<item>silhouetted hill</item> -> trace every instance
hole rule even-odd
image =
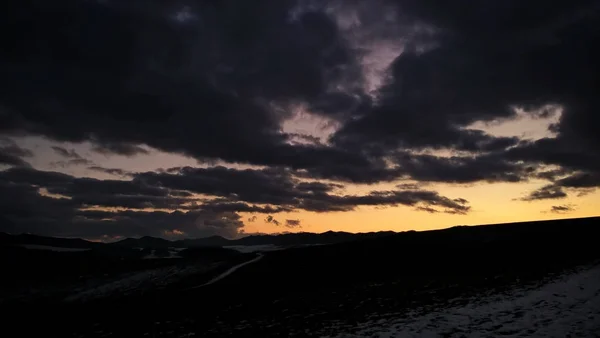
[[[104,245],[101,243],[92,242],[77,238],[61,238],[41,236],[30,234],[11,235],[4,233],[0,233],[0,245],[34,245],[54,247],[89,249]]]
[[[117,242],[112,243],[109,245],[116,246],[132,248],[165,248],[174,247],[174,242],[165,239],[148,236],[145,236],[140,238],[127,238]]]
[[[395,234],[395,232],[354,233],[329,231],[324,233],[297,233],[270,235],[253,235],[234,240],[230,240],[219,236],[215,236],[204,238],[179,240],[171,242],[171,247],[183,247],[188,248],[197,247],[220,246],[242,246],[265,245],[285,246],[286,247],[300,245],[331,244],[360,239],[381,237]]]
[[[362,239],[385,237],[397,233],[389,231],[385,232],[355,233],[329,231],[322,233],[295,233],[271,235],[253,235],[232,240],[219,236],[214,236],[203,238],[178,240],[172,241],[162,238],[147,236],[139,238],[128,238],[112,243],[100,243],[92,242],[81,239],[74,239],[58,238],[24,234],[20,235],[0,234],[0,245],[38,245],[67,248],[83,248],[100,250],[108,254],[111,250],[121,253],[126,249],[139,248],[150,249],[184,248],[207,247],[240,246],[271,245],[285,247],[323,244],[333,244]]]
[[[342,321],[359,321],[373,314],[404,313],[416,306],[435,306],[448,300],[474,296],[494,290],[500,291],[517,286],[521,287],[578,266],[599,261],[600,252],[597,248],[600,231],[600,217],[476,226],[460,226],[447,229],[417,232],[356,234],[330,232],[322,234],[292,234],[269,236],[251,236],[234,241],[225,240],[228,245],[276,244],[307,243],[313,240],[336,242],[330,245],[315,245],[263,253],[258,261],[235,270],[234,274],[206,287],[188,288],[202,285],[210,278],[230,269],[231,265],[247,261],[251,257],[231,250],[212,247],[198,247],[181,251],[183,258],[179,260],[147,260],[95,259],[94,250],[72,254],[52,253],[52,257],[28,250],[23,255],[32,256],[32,265],[12,263],[13,254],[6,255],[7,266],[13,265],[11,276],[21,277],[26,274],[53,277],[59,272],[63,274],[101,276],[108,271],[173,264],[184,269],[208,257],[229,262],[211,273],[189,278],[185,283],[154,290],[153,296],[144,295],[134,299],[114,299],[100,306],[89,303],[86,307],[70,307],[58,312],[55,304],[27,308],[27,315],[14,315],[25,322],[33,309],[41,314],[37,317],[48,319],[38,328],[70,331],[76,328],[88,333],[97,321],[105,321],[118,336],[147,336],[129,335],[122,327],[143,330],[159,322],[174,321],[175,327],[186,326],[187,332],[202,332],[205,337],[255,336],[247,333],[232,336],[227,330],[241,323],[272,323],[260,327],[267,332],[258,336],[287,336],[291,328],[302,329],[316,327],[329,320]],[[217,238],[184,241],[186,245],[222,241]],[[183,318],[193,319],[185,323]]]
[[[230,243],[236,240],[230,240],[220,236],[212,236],[210,237],[194,239],[188,239],[180,240],[172,242],[172,246],[175,247],[191,248],[194,247],[205,247],[224,246],[231,245]]]
[[[322,233],[296,233],[273,235],[254,235],[246,237],[233,241],[229,245],[264,245],[271,244],[281,246],[308,245],[323,244],[331,244],[363,239],[383,237],[397,233],[395,232],[388,231],[364,233],[354,233],[329,231]]]
[[[412,245],[413,240],[427,240],[428,242],[441,240],[445,246],[454,246],[461,242],[478,243],[498,242],[504,240],[514,240],[520,236],[524,236],[535,242],[535,235],[541,240],[556,231],[565,232],[564,224],[581,224],[598,223],[599,217],[551,221],[526,222],[472,226],[457,226],[440,230],[396,232],[390,231],[363,233],[354,233],[329,231],[322,233],[295,233],[271,235],[252,235],[232,240],[219,236],[214,236],[203,238],[177,240],[173,241],[162,238],[147,236],[139,238],[128,238],[109,244],[92,242],[81,239],[55,238],[27,234],[15,235],[0,233],[0,245],[39,245],[70,248],[87,248],[108,251],[117,248],[121,250],[135,248],[155,249],[211,247],[268,245],[287,247],[323,244],[340,244],[358,241],[367,241],[379,239],[379,243],[383,245],[389,241],[400,241],[404,245]],[[408,243],[403,242],[408,239]]]

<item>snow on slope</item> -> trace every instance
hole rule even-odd
[[[223,273],[214,278],[207,282],[201,285],[196,286],[189,289],[195,289],[213,284],[225,278],[244,266],[255,263],[263,258],[264,256],[265,255],[259,253],[257,257],[253,259],[234,266]]]
[[[188,276],[199,273],[205,272],[213,268],[217,267],[220,263],[211,263],[213,264],[203,265],[173,266],[146,270],[122,275],[112,279],[93,281],[88,285],[73,290],[71,294],[63,300],[67,302],[72,302],[87,301],[107,297],[115,294],[120,295],[127,295],[135,293],[139,293],[157,287],[161,287],[169,284]]]
[[[358,337],[490,337],[600,337],[600,264],[590,269],[567,275],[536,289],[530,290],[514,290],[508,294],[491,296],[463,305],[446,308],[427,313],[423,309],[411,311],[394,319],[371,320],[351,329],[332,326],[328,331],[336,333],[327,337],[349,338]],[[340,333],[344,329],[347,333]]]
[[[141,258],[144,259],[177,259],[182,257],[178,255],[178,252],[182,250],[168,250],[169,255],[168,256],[156,255],[156,250],[152,250],[151,253]]]

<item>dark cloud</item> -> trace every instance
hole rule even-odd
[[[556,206],[552,206],[550,212],[555,213],[562,214],[571,212],[575,210],[573,205],[557,205]]]
[[[233,201],[244,202],[243,204],[217,203],[213,207],[224,208],[236,207],[239,211],[258,212],[269,209],[262,207],[252,207],[245,203],[264,204],[277,207],[273,209],[279,212],[299,209],[318,212],[341,211],[350,211],[359,206],[392,206],[399,205],[414,206],[421,204],[440,207],[455,210],[460,214],[468,213],[469,209],[464,199],[452,200],[432,191],[420,190],[398,191],[375,191],[365,195],[343,195],[335,194],[335,190],[344,188],[341,184],[317,182],[304,182],[293,176],[293,172],[289,170],[272,168],[256,170],[247,169],[241,170],[222,167],[204,168],[194,168],[186,167],[168,172],[159,173],[151,172],[136,174],[135,179],[146,183],[171,189],[186,190],[201,194],[214,195]]]
[[[600,175],[595,173],[581,172],[572,173],[568,176],[563,176],[570,171],[561,170],[556,171],[542,172],[542,174],[548,174],[552,183],[543,187],[540,189],[533,192],[528,196],[523,199],[527,201],[545,199],[551,199],[564,198],[568,195],[566,191],[577,192],[577,196],[584,196],[596,190],[600,185]],[[562,178],[558,179],[555,177],[560,175]]]
[[[73,149],[69,150],[63,147],[57,146],[52,146],[51,148],[59,155],[66,158],[73,159],[81,159],[82,157]]]
[[[332,183],[325,183],[313,181],[314,182],[302,182],[298,183],[295,187],[298,191],[313,193],[328,193],[333,191],[336,189],[343,189],[344,185]]]
[[[570,170],[562,168],[559,169],[549,170],[537,172],[534,176],[534,177],[554,182],[555,181],[560,177],[563,177],[567,175],[573,171]]]
[[[277,225],[277,226],[281,225],[281,223],[271,215],[268,215],[265,219],[264,221],[267,223],[271,223]]]
[[[80,155],[73,149],[69,150],[63,147],[57,146],[50,147],[60,156],[65,158],[66,160],[52,162],[50,166],[64,168],[71,166],[75,166],[92,165],[95,163],[92,161],[84,158]]]
[[[233,235],[233,229],[239,230],[243,225],[239,212],[267,214],[265,222],[277,225],[298,226],[293,223],[277,220],[272,214],[302,210],[318,212],[350,211],[362,206],[404,206],[433,208],[440,211],[456,214],[466,214],[470,209],[467,201],[461,198],[451,199],[433,191],[417,190],[393,191],[374,191],[365,195],[343,195],[332,193],[343,187],[338,184],[317,182],[302,182],[292,176],[289,171],[276,169],[246,170],[229,169],[221,167],[203,169],[181,168],[177,174],[157,173],[139,173],[129,180],[105,180],[75,177],[62,173],[15,167],[0,172],[0,181],[7,196],[2,201],[2,211],[8,220],[6,224],[15,232],[17,228],[42,230],[47,234],[64,235],[68,230],[82,234],[89,230],[88,237],[109,236],[130,236],[132,232],[150,234],[176,230],[187,236],[207,232]],[[122,223],[124,228],[122,233],[111,227]],[[108,223],[106,233],[99,234]],[[249,221],[257,220],[252,216]],[[148,221],[153,216],[156,220]],[[202,225],[198,226],[200,218]]]
[[[148,152],[146,145],[164,151],[185,154],[202,160],[215,159],[303,170],[304,176],[365,183],[396,180],[404,172],[389,166],[383,158],[394,155],[398,149],[452,149],[473,153],[510,151],[507,160],[574,166],[579,170],[598,170],[600,162],[594,152],[600,141],[593,126],[597,125],[594,71],[598,57],[596,19],[599,11],[592,1],[556,3],[501,1],[470,4],[463,11],[461,3],[446,4],[438,1],[380,0],[367,7],[353,1],[308,3],[289,0],[271,0],[255,3],[231,0],[224,4],[191,1],[183,20],[181,5],[151,1],[143,4],[133,0],[114,3],[63,1],[49,5],[38,0],[3,10],[3,35],[8,44],[1,56],[6,91],[2,91],[2,132],[42,135],[65,141],[92,141],[95,151],[132,156]],[[521,145],[517,138],[493,136],[468,128],[473,122],[515,117],[512,107],[526,108],[535,118],[545,118],[556,112],[547,105],[564,106],[564,113],[556,126],[558,147],[535,149],[539,144]],[[364,61],[368,39],[404,45],[404,51],[390,66],[389,77],[374,99],[365,94]],[[281,121],[290,117],[295,107],[304,107],[307,111],[337,120],[340,127],[326,145],[311,136],[281,133]],[[484,171],[470,177],[448,177],[449,181],[489,180]],[[490,180],[518,180],[520,173],[510,173],[500,172]],[[346,13],[357,13],[351,36],[344,22]],[[293,138],[301,138],[310,144],[288,144]],[[502,163],[509,171],[516,163]],[[570,149],[567,153],[557,153],[558,149]]]
[[[176,209],[193,210],[197,210],[200,208],[193,204],[194,200],[186,198],[181,198],[170,196],[127,195],[118,195],[96,194],[92,192],[71,197],[74,202],[83,207],[113,207],[131,209],[165,209],[172,210]]]
[[[31,165],[28,162],[17,156],[11,155],[11,154],[4,151],[6,149],[0,149],[0,165],[20,166],[24,166],[26,167]]]
[[[287,136],[288,137],[293,140],[297,140],[306,142],[314,144],[320,144],[322,143],[321,138],[315,136],[302,134],[296,133],[288,133]]]
[[[186,190],[203,194],[221,196],[252,203],[266,203],[284,205],[293,202],[295,183],[287,170],[282,169],[240,170],[220,166],[208,168],[196,168],[186,167],[173,170],[169,173],[165,172],[161,173],[150,172],[136,174],[135,179],[151,184],[179,190]]]
[[[465,214],[470,211],[470,207],[465,199],[457,199],[453,200],[438,194],[437,192],[424,190],[410,190],[408,191],[374,191],[368,194],[360,196],[350,195],[337,196],[333,195],[318,196],[314,198],[302,201],[301,207],[306,210],[318,212],[333,211],[346,211],[353,210],[358,206],[395,206],[402,205],[419,207],[419,206],[440,208],[442,211],[458,214]]]
[[[401,190],[418,190],[426,183],[404,183],[396,185],[396,189],[397,188]]]
[[[78,236],[99,237],[103,235],[132,237],[145,235],[164,236],[175,231],[181,232],[185,237],[204,237],[214,235],[218,235],[230,238],[237,237],[243,225],[238,214],[234,213],[225,213],[219,214],[200,211],[182,212],[178,211],[170,212],[151,211],[153,212],[139,211],[103,212],[85,211],[79,213],[72,223],[73,231],[78,231]]]
[[[594,188],[600,186],[600,173],[594,173],[578,172],[566,177],[560,179],[555,182],[555,184],[562,187],[571,188]]]
[[[47,172],[24,168],[13,168],[0,172],[0,180],[21,185],[30,185],[46,189],[49,193],[69,197],[75,205],[88,207],[93,206],[139,208],[175,208],[181,202],[180,197],[172,196],[170,190],[158,187],[149,186],[140,181],[102,180],[90,178],[79,178],[56,172]]]
[[[86,169],[93,171],[112,175],[125,177],[126,176],[131,176],[134,174],[126,170],[117,168],[107,168],[99,166],[91,166]]]
[[[68,198],[57,198],[41,195],[39,187],[18,178],[36,177],[33,173],[18,175],[0,171],[0,230],[15,233],[30,232],[45,235],[94,238],[105,236],[142,236],[146,235],[163,236],[176,230],[190,237],[217,235],[236,237],[243,226],[239,215],[233,212],[220,213],[208,210],[176,211],[169,212],[159,211],[126,210],[110,211],[81,209],[93,205],[138,208],[178,208],[177,201],[184,202],[181,198],[173,198],[166,195],[155,194],[151,195],[120,195],[117,191],[113,194],[103,194],[89,190],[87,194],[77,193],[78,189],[74,188]],[[68,175],[38,172],[38,177],[55,178],[51,181],[55,187],[61,183],[68,186],[81,184]],[[121,192],[132,190],[121,187]],[[112,185],[112,189],[119,185]]]
[[[439,211],[433,208],[429,207],[425,207],[419,206],[421,207],[417,207],[416,210],[421,211],[427,212],[432,214],[436,213],[440,212]]]
[[[550,138],[545,138],[531,142],[522,142],[519,146],[509,149],[503,156],[510,161],[520,161],[534,163],[541,163],[559,166],[567,173],[575,171],[584,171],[600,173],[600,156],[597,152],[593,152],[576,144],[570,143],[559,137],[554,139]]]
[[[189,5],[190,20],[174,20],[181,6],[153,1],[142,4],[132,0],[113,3],[63,1],[50,5],[37,1],[5,8],[2,29],[7,46],[1,56],[3,74],[2,83],[12,88],[2,93],[0,100],[7,108],[0,131],[39,134],[63,141],[92,141],[96,151],[130,156],[147,152],[141,143],[164,151],[181,153],[199,158],[219,158],[234,162],[245,162],[267,165],[286,165],[305,168],[321,166],[323,161],[360,165],[364,160],[348,152],[314,145],[288,145],[286,135],[280,133],[280,122],[291,114],[287,108],[299,102],[313,102],[322,113],[336,115],[340,109],[336,105],[317,105],[330,100],[357,101],[355,89],[336,89],[341,82],[350,83],[360,78],[357,57],[340,34],[332,17],[321,11],[304,10],[299,15],[290,16],[298,2],[273,0],[250,4],[245,1],[230,1],[226,4],[198,2]]]
[[[285,224],[286,227],[291,228],[296,228],[301,227],[301,221],[298,219],[286,219]]]
[[[289,212],[293,211],[293,208],[284,206],[275,206],[265,205],[261,206],[257,205],[253,205],[242,202],[222,202],[218,200],[214,201],[210,201],[202,203],[201,209],[206,210],[210,210],[216,212],[238,212],[259,213],[268,214],[272,213]]]
[[[561,199],[567,197],[567,193],[564,192],[562,188],[552,185],[548,185],[532,192],[527,196],[520,200],[527,201],[543,200],[550,199]]]
[[[7,5],[0,14],[0,35],[4,44],[0,54],[0,135],[39,136],[62,142],[90,142],[95,152],[128,156],[151,155],[151,149],[192,157],[199,161],[258,165],[265,169],[239,170],[222,167],[200,168],[175,168],[158,172],[130,173],[94,165],[71,150],[54,146],[54,151],[66,159],[56,166],[85,165],[98,172],[119,176],[127,180],[95,180],[24,168],[31,153],[15,144],[0,144],[0,164],[16,167],[0,173],[5,189],[43,188],[51,193],[71,197],[68,201],[53,200],[45,205],[66,204],[74,211],[83,206],[121,206],[137,210],[124,217],[132,230],[137,228],[137,220],[153,216],[140,208],[180,209],[173,214],[155,214],[160,221],[177,220],[190,225],[192,217],[205,217],[202,229],[236,229],[241,222],[236,212],[276,213],[297,210],[321,212],[353,210],[361,206],[407,206],[427,212],[468,213],[467,200],[450,198],[422,188],[424,183],[522,182],[532,179],[548,180],[548,184],[522,200],[565,198],[569,192],[586,193],[600,186],[600,142],[597,92],[600,54],[598,23],[600,8],[597,1],[496,1],[372,0],[368,6],[358,1],[326,1],[268,0],[257,2],[239,0],[170,2],[158,1],[31,1]],[[517,107],[535,119],[546,119],[561,110],[560,120],[549,127],[554,136],[536,140],[494,136],[473,128],[474,123],[515,119]],[[336,129],[331,136],[321,138],[283,131],[283,123],[298,113],[324,117]],[[345,195],[340,183],[371,183],[413,181],[415,185],[399,185],[395,191],[376,191],[363,195]],[[381,87],[370,93],[370,74],[378,70],[370,62],[389,52],[392,63],[382,71]],[[27,190],[21,193],[35,201],[48,198]]]
[[[410,178],[417,181],[430,182],[469,183],[480,181],[495,182],[516,182],[527,180],[529,173],[528,166],[522,163],[514,163],[495,155],[460,156],[444,157],[429,155],[415,155],[407,153],[396,156],[396,161],[399,165],[402,172]]]
[[[21,147],[16,144],[12,139],[6,138],[0,136],[0,165],[19,166],[28,167],[31,165],[22,158],[32,157],[33,153],[29,150]]]
[[[131,157],[140,154],[149,154],[149,151],[137,145],[122,142],[116,143],[108,143],[104,142],[100,144],[93,147],[92,150],[101,154],[108,155],[114,154]]]
[[[74,166],[78,166],[93,165],[94,163],[93,161],[83,158],[74,158],[64,161],[59,161],[51,162],[50,165],[54,167],[67,168],[65,167]]]
[[[597,60],[600,54],[597,42],[599,33],[597,27],[598,3],[594,1],[569,2],[561,1],[550,6],[540,1],[504,1],[473,3],[446,3],[434,1],[395,1],[402,9],[400,13],[403,19],[431,27],[437,40],[436,47],[424,52],[417,41],[394,61],[391,70],[391,81],[380,90],[380,102],[367,113],[345,124],[332,138],[334,144],[351,149],[364,149],[365,145],[393,149],[400,147],[416,149],[451,149],[474,152],[501,152],[507,149],[510,161],[529,161],[598,171],[600,162],[596,150],[600,143],[593,126],[598,125],[596,86]],[[536,117],[544,117],[548,112],[534,112],[549,104],[560,105],[564,108],[560,123],[553,128],[558,132],[557,139],[538,141],[522,145],[518,144],[518,139],[494,137],[468,128],[475,121],[490,121],[514,117],[513,106],[524,108]]]

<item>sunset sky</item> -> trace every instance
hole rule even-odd
[[[149,0],[42,0],[18,2],[0,14],[4,46],[0,55],[0,231],[107,240],[148,235],[175,238],[219,235],[232,238],[255,233],[346,231],[419,230],[468,225],[600,215],[600,174],[599,61],[599,1],[548,1],[278,0],[167,1]]]

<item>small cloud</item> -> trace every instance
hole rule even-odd
[[[163,235],[168,238],[173,239],[182,238],[186,236],[186,233],[182,231],[177,229],[172,229],[174,230],[164,230]]]
[[[397,188],[401,190],[419,190],[422,186],[422,184],[416,183],[404,183],[396,185],[396,189]]]
[[[286,133],[287,137],[291,140],[293,144],[309,144],[318,145],[322,144],[321,138],[312,135],[308,135],[299,133]]]
[[[595,192],[596,188],[582,188],[577,190],[577,197],[583,197],[588,195],[594,192]]]
[[[102,143],[104,144],[99,144],[93,147],[92,150],[98,153],[105,155],[118,155],[130,157],[140,154],[149,154],[148,150],[140,146],[132,144],[126,143]]]
[[[74,149],[68,150],[66,148],[58,146],[52,146],[51,148],[59,155],[65,158],[74,159],[82,159],[82,155],[81,157]]]
[[[92,165],[95,163],[93,161],[82,158],[75,158],[65,161],[61,161],[51,162],[50,165],[54,167],[58,167],[65,168],[71,166],[88,165],[86,166]]]
[[[286,227],[291,228],[301,227],[301,222],[299,219],[293,220],[295,219],[287,219],[285,225]]]
[[[32,157],[33,153],[29,149],[21,148],[16,142],[9,138],[3,137],[0,136],[0,165],[16,166],[25,167],[31,167],[31,165],[22,158],[26,157]]]
[[[560,205],[552,206],[550,210],[551,213],[562,214],[573,212],[575,209],[573,205],[568,204],[566,205]]]
[[[265,218],[265,222],[267,223],[271,223],[276,225],[278,226],[282,224],[271,215],[269,215]]]
[[[438,213],[439,211],[433,208],[429,207],[418,206],[415,210],[419,211],[423,211],[428,213],[435,214],[433,213]]]
[[[130,176],[133,174],[130,172],[122,169],[114,168],[106,168],[98,166],[91,166],[86,169],[90,170],[95,171],[117,176]]]
[[[255,222],[257,220],[257,216],[253,215],[255,216],[253,216],[249,218],[248,217],[248,222]]]
[[[73,149],[69,150],[63,147],[57,146],[50,147],[60,156],[68,160],[58,161],[50,163],[51,166],[65,168],[70,166],[89,165],[87,166],[94,165],[94,162],[90,160],[84,158],[80,155]]]
[[[460,204],[467,204],[468,202],[469,201],[463,198],[457,198],[452,201],[454,201]]]
[[[69,160],[69,164],[72,165],[90,165],[94,164],[93,161],[82,158],[77,158],[79,159],[75,159]]]
[[[566,198],[567,194],[563,191],[561,187],[553,185],[548,185],[532,192],[527,196],[520,199],[523,201],[531,201],[551,199],[559,199]]]

